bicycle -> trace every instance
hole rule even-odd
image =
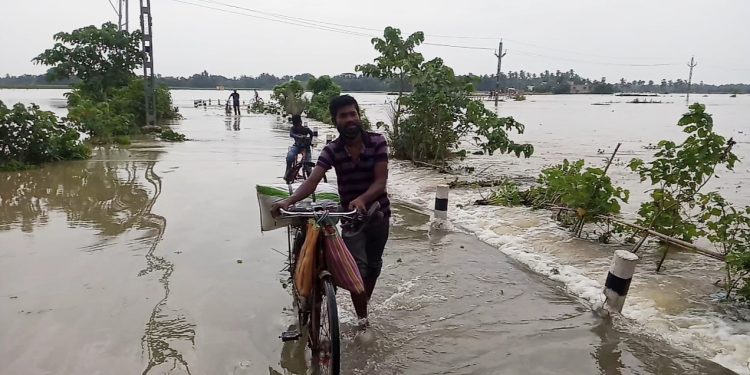
[[[313,167],[315,167],[315,163],[305,161],[307,157],[307,153],[312,141],[309,137],[305,137],[301,144],[302,146],[301,151],[296,156],[292,164],[285,172],[284,179],[287,184],[291,184],[298,181],[305,181],[310,175]],[[323,181],[328,183],[326,175],[324,176]]]
[[[300,151],[296,156],[291,166],[285,171],[284,178],[287,184],[291,184],[299,180],[304,180],[308,178],[314,165],[312,162],[305,162],[308,150],[310,148],[312,140],[308,137],[304,137],[297,142],[300,147]]]
[[[295,274],[299,255],[307,235],[305,222],[310,219],[315,220],[322,228],[323,233],[334,230],[338,219],[350,220],[341,226],[350,229],[344,236],[356,236],[379,211],[379,205],[377,201],[365,215],[357,211],[339,212],[337,203],[308,203],[306,207],[299,205],[290,210],[280,210],[282,217],[295,219],[295,223],[289,226],[288,266],[290,274],[290,285],[292,285],[293,305],[297,313],[298,330],[282,332],[281,338],[283,342],[299,340],[302,335],[303,327],[307,332],[307,343],[312,353],[311,358],[313,372],[331,375],[339,375],[341,366],[341,359],[338,308],[336,301],[336,288],[334,284],[333,277],[326,264],[325,249],[323,236],[318,236],[314,254],[315,276],[310,297],[306,299],[300,295],[295,282]]]

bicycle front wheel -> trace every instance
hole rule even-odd
[[[315,373],[330,375],[340,375],[340,343],[339,322],[335,291],[334,287],[329,278],[324,278],[321,283],[321,288],[315,288],[314,294],[317,291],[322,293],[321,297],[315,296],[316,305],[313,311],[312,335],[314,344],[312,348],[312,360]]]

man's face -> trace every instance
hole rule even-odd
[[[343,107],[338,110],[335,120],[336,126],[340,133],[346,137],[356,137],[361,130],[361,123],[358,111],[355,105],[351,104]]]

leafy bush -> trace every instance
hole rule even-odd
[[[308,104],[306,99],[303,97],[304,93],[304,88],[300,82],[296,80],[292,80],[275,87],[274,86],[271,98],[277,101],[280,107],[284,110],[284,114],[294,115],[303,113]]]
[[[565,159],[562,164],[543,170],[538,180],[539,185],[530,192],[531,199],[537,205],[560,205],[574,210],[578,218],[583,222],[596,221],[597,217],[616,214],[620,212],[621,207],[619,202],[627,202],[629,198],[629,191],[622,188],[613,186],[610,178],[604,174],[603,170],[599,168],[584,168],[584,160],[579,160],[573,163]]]
[[[40,110],[38,106],[32,105],[28,108],[20,103],[15,105],[10,109],[0,100],[0,169],[10,170],[21,169],[28,165],[37,165],[45,162],[61,160],[84,159],[90,157],[90,149],[80,142],[78,133],[74,128],[59,124],[58,118],[51,112]]]
[[[68,94],[68,100],[69,110],[67,118],[73,124],[81,131],[89,135],[95,143],[109,143],[113,141],[114,137],[138,133],[138,129],[135,125],[135,114],[126,112],[124,114],[121,109],[122,105],[121,101],[113,100],[98,102],[82,95],[79,90],[74,90]]]
[[[183,134],[176,132],[171,129],[167,128],[165,128],[159,135],[160,138],[165,141],[176,142],[182,142],[187,140],[186,136]]]
[[[725,258],[725,276],[724,287],[726,300],[732,298],[738,293],[740,298],[750,302],[750,207],[739,209],[732,206],[717,193],[709,193],[700,197],[699,201],[702,214],[700,220],[705,226],[706,237]]]
[[[307,116],[317,120],[328,124],[332,124],[332,120],[330,115],[329,106],[330,100],[342,94],[341,93],[341,88],[328,76],[324,75],[316,79],[314,78],[309,80],[307,86],[308,90],[312,91],[312,96],[307,111]]]
[[[526,192],[521,192],[518,187],[518,184],[510,180],[504,180],[501,185],[494,189],[488,198],[482,202],[484,204],[506,206],[511,207],[520,205],[524,203]]]
[[[717,167],[724,166],[731,171],[738,159],[731,151],[734,141],[723,137],[713,131],[713,120],[710,114],[705,112],[705,106],[697,103],[689,106],[689,112],[680,119],[678,124],[688,136],[681,144],[666,140],[661,141],[657,144],[653,162],[647,163],[639,159],[633,159],[629,165],[632,170],[638,173],[642,181],[648,181],[655,187],[651,194],[651,200],[642,204],[639,210],[638,224],[661,233],[688,241],[698,237],[702,234],[692,216],[702,189],[714,175]],[[636,246],[635,251],[645,240],[645,236]]]

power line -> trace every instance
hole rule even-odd
[[[443,47],[456,48],[464,49],[481,50],[485,50],[494,51],[494,49],[492,48],[473,46],[465,46],[449,44],[436,43],[428,42],[423,42],[422,45],[427,45]]]
[[[351,35],[372,37],[372,35],[329,27],[309,24],[286,21],[277,19],[260,16],[218,8],[186,1],[182,0],[171,0],[171,1],[217,11],[233,14],[276,22],[291,25],[316,29],[326,31],[331,31]]]
[[[182,0],[170,0],[172,1],[212,10],[285,24],[355,36],[368,37],[372,38],[377,35],[356,31],[343,29],[340,27],[382,32],[378,29],[320,21],[304,18],[288,16],[278,13],[268,12],[221,2],[214,0],[194,0],[242,10],[246,12],[240,12]],[[669,66],[678,65],[681,63],[650,63],[646,64],[630,63],[621,63],[584,60],[553,56],[520,50],[514,50],[523,55],[556,60],[575,62],[598,65],[642,67]],[[473,50],[494,51],[494,48],[430,42],[423,42],[422,45]],[[453,36],[424,34],[429,36],[438,37],[468,39],[491,39],[483,37]],[[514,41],[515,43],[539,46],[529,43]],[[266,15],[262,16],[245,13],[249,12]],[[539,48],[547,48],[540,45]]]

